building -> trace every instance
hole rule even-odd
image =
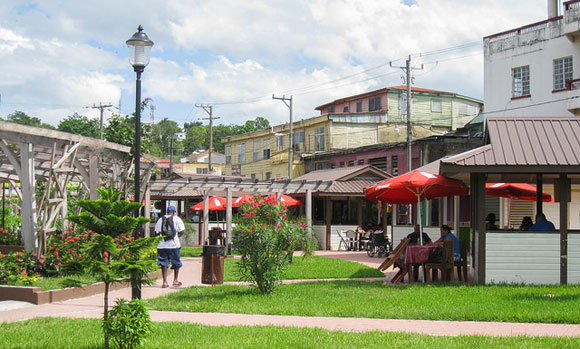
[[[574,68],[580,66],[580,41],[576,39],[580,34],[580,1],[566,1],[563,8],[559,8],[557,0],[548,0],[548,18],[542,21],[488,36],[484,38],[484,88],[485,114],[493,117],[508,116],[526,117],[533,116],[545,116],[566,117],[580,114],[580,80]]]
[[[310,155],[341,149],[349,149],[385,143],[403,142],[407,139],[406,122],[406,102],[400,103],[406,96],[404,86],[395,86],[337,100],[317,107],[321,115],[293,123],[293,156],[291,170],[291,178],[303,175],[305,171],[303,158]],[[245,176],[262,180],[288,177],[289,137],[289,124],[283,124],[268,129],[224,138],[226,162],[225,175]],[[482,110],[482,101],[453,93],[413,87],[412,133],[414,138],[422,138],[434,135],[441,135],[461,127],[474,118]],[[325,169],[331,167],[315,164],[310,170]]]
[[[194,152],[186,157],[180,160],[181,166],[177,172],[185,173],[200,174],[209,174],[209,150],[203,150],[198,152]],[[211,157],[213,173],[211,174],[218,175],[222,175],[224,170],[225,164],[225,155],[217,152],[212,152]]]

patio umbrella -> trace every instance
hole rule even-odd
[[[536,201],[537,197],[537,191],[536,187],[527,183],[486,183],[486,195],[508,198],[516,198],[524,200]],[[542,191],[542,202],[552,202],[552,196]]]
[[[283,194],[280,197],[280,202],[282,205],[289,206],[298,206],[302,205],[302,202],[287,195]],[[272,194],[268,196],[267,195],[266,199],[271,201],[275,201],[277,200],[277,196],[276,194]]]
[[[213,196],[208,198],[208,210],[210,211],[225,210],[227,205],[227,199],[223,197],[217,196]],[[191,209],[194,210],[200,211],[204,210],[204,201],[201,202],[195,205],[191,206]]]
[[[508,225],[511,221],[512,199],[515,198],[522,200],[537,201],[537,188],[534,186],[527,183],[486,183],[486,195],[500,197],[509,198],[508,215]],[[542,202],[549,202],[553,201],[552,196],[542,191]]]
[[[407,204],[418,203],[419,222],[421,230],[420,239],[420,244],[423,245],[422,227],[421,218],[421,207],[420,202],[426,199],[430,199],[438,197],[460,195],[464,195],[468,192],[465,184],[461,181],[422,171],[415,170],[407,173],[387,180],[365,189],[365,197],[372,201],[381,201],[394,204]]]
[[[240,196],[233,200],[232,205],[232,207],[242,207],[240,206],[244,203],[250,203],[254,202],[254,197],[251,196],[246,194],[244,194]]]

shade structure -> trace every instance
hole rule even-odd
[[[535,201],[537,200],[537,188],[534,186],[527,183],[486,183],[486,195],[499,197],[510,198],[518,198],[516,199]],[[552,196],[542,191],[542,202],[552,202]]]
[[[282,205],[289,206],[298,206],[302,205],[302,202],[287,195],[283,194],[280,197],[280,202]],[[269,201],[273,202],[277,200],[277,196],[276,194],[272,194],[270,195],[265,198]]]
[[[208,210],[210,211],[225,210],[227,205],[227,199],[223,197],[217,196],[213,196],[208,198]],[[193,210],[200,211],[204,210],[204,206],[205,202],[203,201],[190,207]]]
[[[417,217],[421,217],[421,207],[420,202],[426,199],[430,199],[447,196],[463,195],[467,195],[467,188],[462,181],[451,179],[438,175],[422,171],[412,171],[407,173],[387,180],[365,189],[365,197],[372,201],[379,201],[395,204],[407,204],[418,203],[419,216]],[[420,233],[420,243],[423,244],[422,237]],[[421,226],[421,219],[419,218],[419,223]]]
[[[232,201],[232,207],[241,207],[243,203],[250,203],[254,202],[254,197],[246,194],[243,194]]]

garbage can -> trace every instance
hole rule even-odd
[[[218,284],[223,284],[225,251],[225,246],[215,245],[204,245],[202,253],[202,284],[209,284],[213,285]]]

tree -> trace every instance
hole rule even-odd
[[[83,136],[91,137],[95,138],[99,138],[100,134],[99,123],[99,119],[89,119],[88,117],[75,113],[67,117],[60,122],[57,127],[57,130],[71,133]]]
[[[183,142],[183,146],[185,154],[189,154],[193,152],[204,148],[204,144],[209,143],[207,130],[204,126],[200,125],[196,125],[187,129],[186,134],[186,138]]]
[[[104,128],[104,138],[108,141],[128,146],[133,147],[135,143],[135,116],[131,115],[121,116],[123,115],[113,114],[109,120],[108,126]],[[141,122],[141,153],[151,153],[152,143],[150,139],[150,134],[147,130],[148,128]]]
[[[51,125],[42,122],[39,118],[35,117],[31,117],[21,111],[15,111],[7,116],[7,121],[17,123],[19,124],[31,126],[44,128],[51,129],[55,129],[55,127]]]
[[[161,156],[165,155],[169,155],[170,151],[171,141],[172,136],[173,138],[173,144],[174,148],[177,148],[177,143],[176,139],[175,134],[181,131],[180,127],[178,125],[175,121],[165,118],[154,126],[152,136],[153,142],[160,146],[162,152]]]
[[[234,134],[238,134],[247,133],[268,128],[270,128],[270,124],[268,120],[262,117],[256,117],[256,119],[254,120],[247,120],[244,125],[238,126],[234,126],[233,128]]]
[[[69,264],[67,272],[71,274],[81,274],[88,273],[105,284],[104,298],[103,323],[108,323],[109,288],[112,283],[125,281],[129,281],[133,287],[139,287],[143,284],[151,284],[152,280],[146,277],[148,273],[156,269],[156,261],[152,258],[147,258],[147,253],[159,239],[153,238],[147,238],[135,239],[129,235],[149,220],[144,217],[136,218],[132,216],[141,204],[124,200],[119,200],[121,193],[109,188],[98,188],[101,199],[96,201],[80,200],[76,203],[84,210],[78,215],[69,216],[70,221],[78,224],[83,230],[96,232],[95,239],[83,246],[82,260]],[[109,342],[108,332],[104,330],[105,338],[105,347],[108,348]]]

